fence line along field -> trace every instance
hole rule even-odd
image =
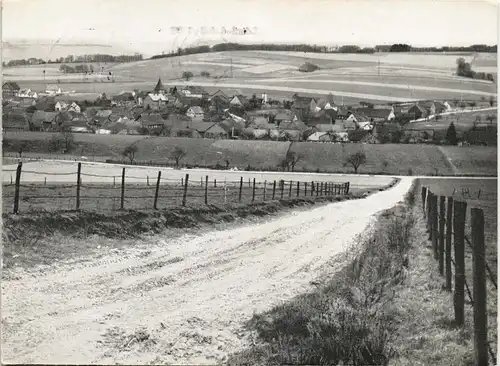
[[[58,164],[46,165],[46,171],[40,170],[45,166],[35,163],[19,164],[15,170],[8,167],[4,171],[4,185],[3,190],[4,212],[17,212],[64,210],[80,209],[102,211],[125,209],[139,210],[169,208],[189,205],[193,207],[210,204],[220,205],[281,199],[306,198],[321,196],[346,195],[350,192],[356,193],[362,190],[378,189],[391,184],[394,180],[389,177],[382,177],[376,182],[365,179],[371,177],[355,177],[356,183],[351,190],[349,177],[343,177],[296,174],[283,175],[251,172],[233,172],[224,177],[221,172],[215,172],[210,176],[201,171],[185,171],[169,169],[155,171],[151,168],[123,167],[93,164],[72,163]],[[15,179],[6,182],[5,172],[15,174]]]
[[[470,315],[470,309],[465,309],[466,298],[473,309],[474,353],[475,365],[489,365],[488,359],[496,365],[497,323],[497,292],[498,280],[497,276],[496,223],[497,219],[496,204],[497,199],[496,188],[491,181],[486,184],[480,181],[472,183],[454,182],[446,186],[446,181],[435,180],[431,182],[422,180],[422,205],[427,224],[427,228],[432,245],[433,256],[439,263],[439,272],[446,280],[445,289],[453,294],[454,321],[457,326],[472,324],[465,319],[466,315]],[[449,187],[453,187],[452,193]]]

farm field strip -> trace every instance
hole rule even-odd
[[[274,180],[278,181],[282,179],[286,181],[303,181],[334,182],[339,183],[350,182],[351,187],[378,188],[390,184],[394,178],[390,176],[355,176],[336,174],[297,173],[289,172],[270,172],[224,171],[193,169],[181,169],[149,167],[125,166],[103,163],[82,163],[82,183],[112,183],[114,176],[118,185],[121,180],[122,168],[126,167],[126,183],[145,183],[149,175],[150,184],[154,184],[158,171],[162,171],[162,180],[181,182],[186,173],[190,175],[189,180],[194,185],[201,185],[201,180],[205,181],[207,174],[211,183],[215,178],[219,184],[223,184],[225,180],[229,182],[238,182],[242,176],[245,184],[254,177],[260,184],[267,180],[269,187]],[[44,182],[46,177],[48,182],[76,182],[77,163],[65,161],[37,161],[23,164],[23,171],[20,182]],[[11,178],[15,178],[16,165],[3,166],[3,184],[11,183]],[[97,176],[85,176],[85,174],[91,174]]]
[[[183,82],[182,85],[193,85],[214,87],[221,88],[255,89],[278,91],[286,91],[291,93],[328,94],[332,92],[332,90],[323,89],[303,88],[280,86],[257,84],[241,84],[209,82],[193,81],[188,82]],[[366,99],[383,101],[406,102],[414,101],[414,98],[405,98],[393,96],[385,96],[377,94],[360,93],[356,93],[340,91],[334,91],[339,96],[343,96],[362,99]],[[164,85],[174,86],[179,85],[182,83],[164,82]]]
[[[313,84],[317,83],[324,84],[343,84],[348,85],[371,86],[382,88],[387,88],[409,90],[407,89],[430,91],[435,91],[451,93],[457,93],[462,94],[462,93],[486,96],[496,96],[496,93],[487,92],[475,90],[445,88],[441,87],[407,84],[405,85],[401,84],[381,83],[365,81],[341,80],[328,79],[316,80],[308,80],[294,79],[292,83],[302,83]],[[288,82],[285,80],[279,80],[267,79],[265,82],[274,83]],[[262,83],[262,80],[258,81]]]

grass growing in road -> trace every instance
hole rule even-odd
[[[256,338],[254,345],[245,351],[231,356],[229,363],[234,365],[253,364],[265,365],[296,364],[366,364],[387,365],[395,353],[391,343],[391,334],[397,325],[395,316],[396,312],[391,303],[394,296],[393,287],[404,281],[408,261],[407,252],[410,248],[414,223],[412,204],[416,201],[413,189],[407,196],[406,205],[400,205],[383,213],[380,217],[377,227],[361,242],[352,250],[350,263],[332,278],[319,286],[315,291],[302,295],[287,303],[280,305],[265,313],[255,315],[246,326]]]

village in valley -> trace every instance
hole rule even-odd
[[[405,126],[411,121],[439,119],[440,115],[461,108],[477,106],[477,102],[467,103],[460,101],[419,101],[412,103],[385,104],[377,105],[363,101],[355,105],[346,105],[336,102],[333,94],[316,97],[294,93],[289,99],[275,98],[265,91],[258,95],[228,95],[221,90],[211,94],[199,86],[183,85],[166,88],[160,77],[155,85],[151,85],[151,90],[139,90],[123,91],[115,95],[108,95],[104,93],[76,93],[67,91],[59,84],[47,85],[44,91],[37,92],[30,89],[21,89],[15,81],[3,83],[3,131],[67,132],[97,134],[142,135],[199,138],[321,142],[340,143],[403,143],[433,142],[433,129],[415,131]]]

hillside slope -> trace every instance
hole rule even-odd
[[[101,157],[101,159],[125,160],[121,152],[131,144],[137,145],[138,149],[135,159],[138,163],[172,164],[171,151],[176,147],[181,147],[187,152],[181,163],[188,166],[213,167],[219,164],[225,167],[227,159],[231,167],[243,169],[248,167],[252,170],[278,170],[279,163],[284,159],[289,148],[301,157],[295,169],[297,171],[331,173],[348,173],[353,172],[352,166],[344,166],[345,159],[350,154],[363,150],[368,160],[358,169],[361,174],[375,174],[380,173],[402,175],[412,174],[417,175],[497,175],[497,147],[485,147],[479,146],[467,147],[402,144],[328,144],[304,142],[293,143],[272,141],[221,140],[157,137],[105,135],[74,134],[75,148],[72,153],[75,159],[84,154],[89,159]],[[19,140],[30,141],[23,154],[27,156],[41,154],[45,157],[50,157],[49,142],[53,134],[47,133],[25,132],[21,133],[8,133],[3,135],[3,152],[16,153],[14,141]]]

